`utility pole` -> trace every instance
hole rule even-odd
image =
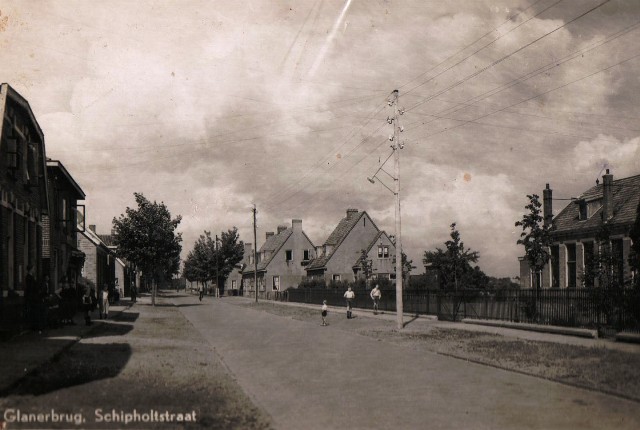
[[[398,108],[399,91],[394,89],[388,103],[394,107],[394,117],[392,123],[394,128],[393,139],[394,144],[392,146],[394,153],[394,174],[395,214],[395,232],[396,240],[395,244],[396,258],[396,299],[397,327],[400,331],[404,327],[403,320],[403,285],[401,233],[400,187],[400,149],[404,148],[400,140],[400,134],[403,130],[399,123],[399,115],[403,113]]]
[[[255,302],[258,303],[258,295],[257,272],[257,244],[256,221],[256,213],[257,211],[254,203],[253,212],[253,222],[254,244],[254,276],[255,298]]]

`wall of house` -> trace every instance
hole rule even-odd
[[[279,290],[283,291],[289,288],[296,288],[307,274],[302,264],[305,250],[314,253],[314,246],[302,231],[302,224],[294,221],[292,225],[293,232],[268,265],[265,279],[267,291],[274,291],[274,277],[279,277]],[[292,261],[286,262],[286,250],[292,251]]]
[[[392,274],[395,276],[395,266],[394,262],[395,252],[395,247],[389,238],[386,234],[382,234],[376,242],[371,248],[368,253],[368,257],[372,262],[372,274],[376,277],[390,278]],[[387,246],[389,250],[387,258],[383,257],[379,257],[379,246]]]
[[[366,213],[364,214],[338,247],[326,265],[325,279],[328,283],[332,280],[334,275],[340,275],[340,280],[345,281],[354,281],[355,277],[353,267],[364,249],[373,241],[379,231]]]
[[[0,119],[2,119],[0,149],[0,226],[2,232],[2,242],[0,248],[0,286],[4,296],[8,290],[24,291],[24,282],[28,265],[34,265],[36,279],[41,280],[43,275],[42,270],[41,239],[42,231],[41,216],[46,207],[46,191],[42,180],[45,176],[43,164],[44,148],[42,139],[28,111],[8,95],[8,86],[2,84],[2,92],[0,96]],[[8,153],[9,147],[15,148],[16,152]]]

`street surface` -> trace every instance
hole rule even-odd
[[[392,344],[355,333],[345,328],[345,324],[356,323],[337,314],[329,315],[335,322],[327,327],[312,323],[282,317],[237,305],[242,299],[228,297],[216,299],[206,297],[207,306],[181,307],[181,311],[213,346],[248,395],[271,415],[277,429],[314,429],[341,428],[358,429],[387,428],[472,429],[640,429],[640,407],[634,402],[541,379]],[[192,297],[179,298],[176,303],[191,303]],[[357,323],[362,324],[368,319],[362,318]]]
[[[150,306],[148,297],[84,334],[80,341],[13,387],[0,398],[0,409],[7,428],[144,428],[299,429],[607,429],[640,429],[640,409],[637,402],[428,352],[422,348],[358,334],[354,329],[394,322],[360,316],[348,321],[342,312],[330,311],[328,327],[320,326],[319,309],[317,322],[302,321],[252,308],[244,297],[204,298],[201,303],[195,295],[184,293],[164,293],[156,307]],[[49,414],[48,421],[16,423],[17,414]],[[40,341],[55,342],[56,330]]]

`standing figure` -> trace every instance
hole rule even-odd
[[[352,304],[353,300],[355,297],[355,293],[353,292],[351,287],[348,287],[348,289],[345,293],[344,296],[346,300],[347,310],[347,318],[350,319],[352,318]]]
[[[327,309],[327,301],[325,300],[323,300],[322,311],[321,309],[322,321],[322,326],[326,326],[327,325],[326,320],[328,307]]]
[[[82,297],[82,305],[84,313],[85,323],[88,326],[92,325],[91,318],[91,312],[95,309],[96,301],[94,293],[93,288],[87,285],[85,289],[85,293]]]
[[[373,301],[374,316],[375,314],[376,316],[379,310],[379,302],[381,298],[381,292],[377,283],[372,291],[371,290],[370,296]]]
[[[202,301],[204,293],[204,288],[202,284],[199,284],[198,288],[199,294],[199,300]]]
[[[131,292],[130,290],[131,298],[132,302],[135,303],[137,298],[137,290],[136,285],[134,280],[131,285]]]
[[[108,286],[105,282],[100,298],[101,306],[100,313],[101,311],[101,318],[107,319],[108,317],[109,305],[109,291]]]

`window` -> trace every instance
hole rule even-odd
[[[275,291],[279,291],[280,289],[280,281],[279,276],[273,276],[273,281],[272,290]]]
[[[584,282],[584,286],[591,289],[594,285],[594,276],[592,276],[593,272],[595,269],[594,265],[596,264],[595,255],[595,247],[594,242],[589,241],[583,243],[584,255],[584,263],[585,271],[588,276],[585,276]]]
[[[559,246],[551,246],[551,277],[552,275],[551,284],[552,288],[559,288],[560,282],[559,283],[560,274],[559,276],[560,271],[559,262]]]
[[[310,250],[304,250],[303,255],[303,261],[306,261],[310,260],[310,256],[311,254]]]
[[[570,288],[575,288],[577,283],[576,260],[576,243],[566,244],[567,254],[567,286]]]
[[[236,280],[232,280],[231,285],[232,289],[235,289],[233,290],[237,289],[237,282]]]
[[[339,281],[341,280],[341,276],[339,274],[336,274],[332,275],[332,280],[335,281]]]
[[[579,220],[587,220],[588,218],[588,207],[587,203],[583,200],[579,202]]]
[[[286,261],[289,262],[293,260],[293,254],[292,250],[287,250],[285,251]]]
[[[378,258],[389,258],[389,247],[387,246],[379,245],[378,250]]]

